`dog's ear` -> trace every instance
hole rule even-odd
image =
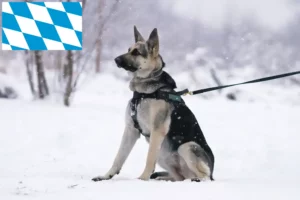
[[[145,42],[144,38],[142,36],[137,29],[135,25],[134,28],[134,32],[135,42],[140,42],[138,41],[142,42]]]
[[[154,28],[149,37],[148,41],[147,41],[149,49],[152,53],[154,57],[157,57],[159,54],[159,40],[157,28]]]

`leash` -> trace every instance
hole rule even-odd
[[[184,104],[184,102],[180,96],[201,94],[212,91],[230,87],[247,84],[262,82],[281,78],[298,74],[300,74],[300,71],[295,71],[297,72],[294,72],[283,74],[268,77],[257,79],[250,81],[234,84],[220,86],[203,89],[192,91],[190,91],[187,89],[181,91],[175,92],[167,92],[158,90],[158,91],[149,94],[136,92],[133,93],[133,97],[130,102],[131,113],[131,117],[134,123],[134,127],[143,135],[146,137],[149,137],[149,134],[144,134],[138,122],[137,117],[137,107],[140,102],[140,100],[150,98],[155,99],[159,99],[174,103],[174,104],[179,105],[176,103],[183,104]]]
[[[300,74],[300,71],[296,71],[296,72],[287,73],[273,76],[271,76],[263,78],[257,79],[250,81],[234,84],[220,86],[208,88],[192,91],[190,91],[187,89],[177,92],[176,93],[177,95],[182,96],[191,95],[195,95],[204,93],[212,91],[221,89],[235,86],[248,84],[262,82],[277,79],[281,78],[295,75]]]

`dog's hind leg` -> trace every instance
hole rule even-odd
[[[201,180],[207,179],[210,177],[211,171],[209,166],[209,162],[210,162],[205,152],[199,145],[194,142],[189,142],[180,146],[178,150],[179,155],[180,155],[185,162],[191,172],[196,176],[194,177],[184,177],[193,181],[197,181],[197,182]]]

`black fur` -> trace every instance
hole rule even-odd
[[[162,68],[166,67],[165,66],[165,63],[161,55],[159,55],[160,58],[162,62]]]
[[[155,82],[160,82],[158,83],[163,84],[167,87],[173,90],[177,88],[175,80],[166,72],[164,70],[157,81],[156,79]]]
[[[211,170],[212,175],[213,174],[214,164],[214,157],[213,153],[208,144],[200,127],[196,118],[189,108],[185,104],[179,103],[174,103],[175,108],[171,116],[171,122],[169,131],[166,137],[171,149],[174,151],[177,151],[180,145],[189,142],[194,142],[200,145],[201,149],[195,149],[194,152],[196,155],[200,156],[205,159],[209,166]],[[211,174],[211,179],[213,178]]]

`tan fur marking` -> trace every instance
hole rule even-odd
[[[191,151],[191,145],[197,145],[197,144],[193,142],[189,142],[180,146],[178,150],[179,155],[183,158],[189,168],[196,176],[197,177],[190,177],[192,178],[196,178],[205,179],[209,177],[210,173],[210,171],[207,165],[202,161],[197,159],[197,158]]]
[[[149,180],[150,178],[151,173],[154,171],[156,162],[157,160],[161,145],[163,141],[164,137],[164,132],[162,131],[157,130],[157,131],[152,132],[150,136],[149,148],[148,151],[146,164],[145,168],[142,174],[139,178],[139,179],[144,180]]]
[[[150,111],[150,122],[153,126],[154,125],[155,117],[157,116],[158,112],[163,112],[169,110],[170,110],[170,105],[163,100],[156,100],[151,104]],[[165,122],[162,127],[160,127],[164,133],[165,135],[168,132],[167,128],[169,125],[170,124]],[[154,131],[155,127],[153,127],[155,126],[151,127],[151,130]]]
[[[158,156],[159,152],[161,148],[161,145],[168,131],[170,120],[166,120],[158,127],[151,127],[151,132],[149,146],[146,164],[144,171],[140,177],[138,178],[144,180],[149,180],[151,173],[154,171]],[[150,119],[152,123],[151,122],[152,126],[154,123],[153,122],[158,112],[161,112],[168,109],[168,105],[165,101],[160,100],[153,102],[153,103],[150,109]]]

